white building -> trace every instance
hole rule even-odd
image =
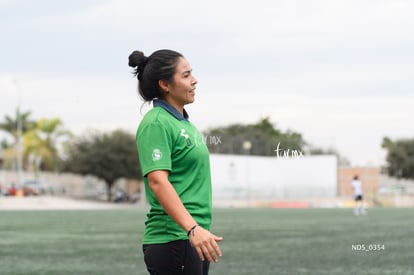
[[[305,199],[314,198],[335,198],[337,194],[337,157],[332,155],[310,156],[280,157],[276,156],[272,157],[211,154],[211,168],[214,200],[255,200]]]

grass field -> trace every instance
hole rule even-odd
[[[304,209],[300,210],[252,209],[215,209],[213,231],[225,238],[221,246],[224,255],[217,264],[212,264],[210,274],[338,274],[414,274],[414,209],[370,209],[368,216],[354,217],[351,209]],[[145,209],[130,209],[132,210],[56,211],[0,211],[0,274],[5,275],[29,274],[34,275],[68,274],[112,275],[146,274],[140,242],[145,216]],[[361,251],[363,244],[366,250]]]

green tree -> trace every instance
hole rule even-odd
[[[64,128],[63,123],[59,118],[48,119],[44,118],[36,121],[36,127],[24,134],[23,138],[24,158],[27,162],[31,156],[39,160],[39,165],[41,165],[42,170],[55,170],[58,168],[59,158],[59,154],[58,149],[59,141],[68,137],[71,135],[69,131]]]
[[[265,117],[254,124],[249,124],[245,125],[241,124],[235,124],[225,127],[212,128],[204,133],[205,141],[211,153],[232,154],[246,154],[268,156],[274,156],[278,143],[283,148],[293,150],[302,150],[306,143],[301,134],[290,130],[284,132],[278,129],[270,122],[269,118]],[[251,144],[250,148],[243,146],[247,142]]]
[[[387,154],[386,158],[387,164],[387,171],[390,176],[400,178],[414,179],[414,138],[410,139],[398,139],[394,141],[387,137],[383,139],[382,147],[387,150]]]
[[[8,133],[13,137],[13,141],[9,143],[7,140],[1,140],[1,147],[4,149],[3,154],[4,168],[16,168],[17,166],[18,152],[17,154],[18,131],[18,126],[20,122],[21,128],[21,134],[22,136],[26,133],[34,128],[36,124],[34,120],[30,119],[31,111],[21,112],[19,108],[16,108],[16,112],[14,117],[5,114],[4,121],[0,123],[0,129]]]
[[[69,144],[67,148],[67,159],[63,162],[62,171],[77,173],[85,175],[93,175],[105,181],[107,188],[108,201],[111,201],[111,193],[112,187],[115,181],[120,178],[138,179],[142,178],[139,163],[135,140],[134,136],[122,130],[117,130],[111,133],[93,133],[76,139]]]
[[[1,129],[9,133],[14,139],[14,143],[17,142],[18,128],[18,124],[19,120],[20,120],[22,128],[22,134],[23,134],[35,128],[36,124],[36,122],[35,121],[30,119],[31,113],[30,111],[22,112],[20,112],[19,108],[16,108],[16,112],[15,117],[9,116],[10,115],[5,115],[4,120],[4,122],[0,123],[0,129]]]

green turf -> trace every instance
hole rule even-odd
[[[333,209],[276,210],[268,209],[215,209],[213,231],[225,238],[221,246],[224,255],[217,264],[212,264],[210,274],[344,274],[414,274],[414,209],[370,209],[368,217],[353,217],[352,210]],[[146,274],[140,243],[145,215],[145,210],[141,209],[125,210],[65,211],[0,211],[0,274],[9,275],[27,274],[34,275],[62,274],[115,275]],[[369,244],[383,245],[386,249],[378,251],[367,251],[353,250],[351,246],[360,244],[369,249]]]

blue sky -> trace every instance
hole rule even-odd
[[[398,0],[326,1],[287,0],[227,1],[175,1],[161,0],[149,1],[123,0],[101,1],[46,1],[0,0],[0,117],[13,113],[19,99],[22,109],[33,111],[33,118],[48,117],[61,117],[68,128],[79,134],[87,128],[107,130],[121,128],[134,132],[142,116],[140,112],[141,103],[136,92],[136,79],[132,78],[127,62],[130,51],[137,49],[149,54],[157,49],[168,48],[182,52],[189,61],[199,81],[195,103],[187,107],[193,122],[201,129],[241,122],[250,123],[268,115],[279,128],[300,131],[308,142],[323,147],[334,147],[355,165],[383,164],[385,153],[381,148],[382,137],[400,138],[413,136],[414,94],[414,2]]]

